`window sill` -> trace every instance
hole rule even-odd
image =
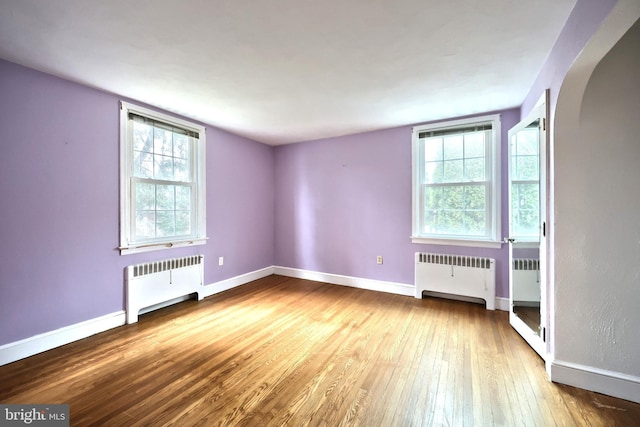
[[[205,244],[208,238],[200,238],[182,241],[166,242],[161,243],[153,242],[143,244],[127,246],[122,246],[118,248],[120,251],[120,255],[126,255],[130,254],[154,251],[182,247],[202,245]]]
[[[452,246],[480,247],[489,248],[493,248],[497,249],[501,248],[503,243],[500,241],[472,240],[452,239],[446,239],[428,238],[411,236],[412,243],[421,244],[443,245]]]
[[[538,241],[532,241],[518,240],[517,237],[514,243],[513,241],[513,247],[518,248],[524,249],[531,248],[539,248],[540,246],[540,242]]]

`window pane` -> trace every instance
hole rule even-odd
[[[464,162],[461,158],[460,160],[449,160],[443,162],[443,182],[460,182],[464,181],[463,168]]]
[[[176,211],[176,224],[175,235],[191,235],[191,211]]]
[[[175,206],[176,210],[182,210],[186,211],[191,209],[191,187],[177,186],[175,188]]]
[[[486,208],[486,187],[483,185],[475,185],[473,186],[468,186],[464,187],[465,197],[465,210],[479,210],[484,211]]]
[[[484,132],[477,132],[475,133],[466,134],[464,140],[464,152],[465,158],[478,157],[484,158],[485,154]]]
[[[442,197],[442,187],[434,187],[424,186],[424,205],[432,209],[436,209],[441,207],[443,198]]]
[[[461,159],[463,158],[463,135],[453,135],[444,137],[444,160]]]
[[[174,180],[173,165],[173,158],[171,157],[159,155],[154,155],[154,178],[158,179],[167,180]]]
[[[463,215],[462,211],[456,210],[441,210],[438,225],[440,234],[461,234],[463,231],[463,220],[462,222]]]
[[[157,237],[171,236],[175,235],[175,211],[157,211],[156,214],[157,223],[156,226]]]
[[[430,161],[441,161],[443,157],[442,144],[442,138],[429,138],[424,140],[425,161],[429,162]]]
[[[175,210],[175,200],[174,185],[156,185],[156,206],[157,210]]]
[[[192,207],[191,187],[185,186],[144,183],[138,182],[135,187],[136,213],[136,222],[135,227],[137,239],[152,239],[160,237],[169,237],[179,235],[190,235],[192,231]]]
[[[154,130],[154,153],[163,155],[172,156],[173,152],[172,141],[172,132],[167,130],[155,127]]]
[[[155,210],[155,184],[137,183],[135,189],[136,211],[140,211]]]
[[[153,127],[149,125],[142,123],[134,121],[133,124],[133,149],[136,151],[142,151],[150,153],[154,152],[153,151]]]
[[[148,152],[140,151],[134,151],[133,164],[134,162],[134,176],[144,178],[153,178],[153,154]]]
[[[466,159],[464,165],[464,176],[466,181],[484,181],[486,176],[485,169],[485,162],[484,157],[480,158],[476,158]]]
[[[135,224],[136,236],[143,239],[155,237],[155,211],[137,211]]]
[[[432,234],[437,232],[436,228],[436,224],[437,220],[438,210],[430,209],[424,210],[424,216],[422,222],[421,232],[426,233]]]
[[[519,180],[539,180],[539,175],[538,166],[539,168],[538,156],[518,156],[513,160],[515,161],[514,170],[516,171],[514,179]]]
[[[511,179],[517,181],[536,181],[532,183],[512,183],[512,227],[512,232],[515,236],[526,237],[537,237],[539,224],[539,190],[537,181],[539,180],[539,130],[535,127],[520,130],[513,140],[511,164],[512,174]]]
[[[537,155],[539,151],[538,145],[538,138],[539,132],[537,128],[533,128],[531,129],[524,129],[518,132],[516,136],[516,155]]]
[[[190,159],[190,140],[188,136],[180,134],[173,134],[173,156],[177,158],[186,159]]]
[[[462,210],[464,207],[464,187],[453,186],[455,187],[447,187],[443,189],[443,207],[449,210],[453,209],[458,210]]]
[[[513,234],[520,237],[530,237],[535,238],[539,236],[539,231],[538,210],[519,210],[513,214],[515,218],[513,226]]]
[[[516,184],[512,185],[512,231],[515,236],[526,237],[537,237],[539,233],[539,186],[537,183],[533,184],[528,183],[524,184]]]
[[[423,232],[431,234],[445,234],[449,235],[464,234],[475,236],[481,236],[486,234],[487,225],[486,202],[486,185],[469,185],[465,186],[424,186],[424,223]]]
[[[462,229],[460,228],[462,215],[461,211],[456,211],[441,209],[429,209],[425,211],[423,232],[431,234],[456,234]]]
[[[519,208],[524,209],[537,209],[539,205],[539,183],[533,184],[516,184],[518,188],[518,198]]]
[[[189,168],[190,166],[188,160],[176,158],[174,161],[174,178],[176,181],[187,182],[191,181],[190,176],[190,172]]]
[[[464,232],[469,235],[480,236],[484,235],[486,232],[486,215],[484,210],[480,211],[465,211],[464,222]]]
[[[425,165],[425,183],[439,183],[443,182],[443,173],[444,169],[443,166],[443,162],[439,161],[440,162],[427,162]]]

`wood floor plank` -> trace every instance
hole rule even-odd
[[[418,299],[273,275],[200,301],[188,301],[140,316],[138,324],[127,325],[0,367],[0,403],[69,403],[71,410],[71,424],[75,426],[283,426],[498,426],[634,426],[640,418],[640,404],[548,382],[542,361],[509,325],[507,313],[487,311],[482,305],[432,298]]]

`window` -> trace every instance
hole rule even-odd
[[[206,239],[205,202],[205,131],[204,127],[144,108],[121,102],[121,140],[120,147],[121,159],[120,170],[121,226],[120,249],[123,254],[205,243]]]
[[[453,244],[496,247],[500,245],[499,237],[500,223],[500,183],[499,179],[500,115],[482,117],[414,127],[413,132],[413,243]]]
[[[510,236],[518,241],[538,241],[540,228],[540,160],[539,127],[540,119],[536,119],[525,127],[510,135],[510,175],[511,207]]]

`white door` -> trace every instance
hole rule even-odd
[[[547,254],[546,247],[546,188],[547,176],[546,172],[547,110],[548,90],[528,116],[509,131],[509,239],[509,256],[510,324],[531,346],[542,358],[546,360],[547,348],[547,298],[546,275]]]

